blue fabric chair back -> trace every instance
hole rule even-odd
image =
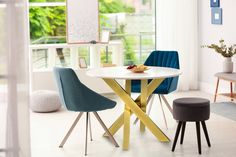
[[[55,76],[61,102],[63,103],[68,110],[75,111],[91,112],[96,111],[112,108],[116,105],[116,102],[115,102],[100,95],[90,89],[83,84],[82,84],[73,70],[69,68],[54,68],[54,74]]]
[[[179,66],[179,61],[178,52],[176,51],[153,51],[146,60],[144,64],[144,65],[151,66],[168,67],[177,69],[181,68]],[[161,84],[154,92],[154,93],[159,94],[167,94],[177,89],[178,77],[171,77],[173,78],[168,78],[164,80]],[[140,81],[132,81],[132,92],[140,92]]]

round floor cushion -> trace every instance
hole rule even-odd
[[[59,110],[61,107],[60,98],[59,100],[59,95],[58,93],[54,91],[44,90],[37,90],[39,91],[34,91],[31,95],[31,99],[30,106],[31,110],[35,112],[40,112],[44,113],[49,112],[53,112]]]

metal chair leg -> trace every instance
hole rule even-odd
[[[161,98],[161,97],[162,96],[158,95],[159,96],[159,100],[161,105],[162,112],[164,119],[166,127],[167,130],[168,128],[167,122],[165,114],[162,103]]]
[[[70,135],[76,125],[80,119],[83,113],[84,112],[80,112],[78,116],[76,118],[71,127],[64,138],[59,146],[61,148],[62,148]]]
[[[119,147],[118,143],[116,141],[109,131],[107,127],[106,127],[104,123],[101,119],[97,112],[93,112],[95,116],[103,128],[107,134],[108,134],[109,138],[113,144],[117,147]]]
[[[154,99],[154,94],[152,94],[148,97],[147,104],[149,104],[149,102],[150,102],[150,106],[148,110],[147,114],[150,115],[150,113]],[[136,117],[135,121],[132,123],[135,124],[137,123],[139,119]],[[151,100],[151,103],[150,101]]]
[[[88,121],[89,113],[87,111],[86,116],[86,131],[85,144],[85,157],[87,154],[87,143],[88,129]]]
[[[160,94],[162,95],[160,95],[163,100],[165,103],[167,107],[171,113],[172,114],[173,114],[173,110],[167,100],[164,95]]]
[[[146,114],[150,115],[151,109],[153,104],[154,98],[155,95],[153,94],[148,98],[151,99],[147,101],[149,102],[150,100],[150,105],[148,111],[148,113]]]
[[[91,121],[90,112],[88,115],[89,124],[90,134],[90,140],[93,141],[92,134]]]

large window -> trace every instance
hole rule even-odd
[[[99,0],[100,22],[100,30],[109,30],[111,33],[111,42],[117,42],[122,44],[124,55],[124,65],[142,63],[150,52],[155,49],[155,7],[154,0]],[[30,6],[29,12],[30,22],[30,32],[31,44],[60,44],[65,43],[66,27],[65,0],[30,0]],[[43,46],[33,50],[33,61],[35,69],[44,69],[51,65],[50,55],[49,54],[53,50]],[[58,47],[55,51],[56,58],[55,65],[72,66],[71,61],[71,49],[69,48]],[[112,46],[108,46],[108,48],[101,49],[101,62],[111,62],[111,57],[110,55],[113,50]],[[80,47],[77,49],[78,57],[85,57],[89,63],[89,47]]]

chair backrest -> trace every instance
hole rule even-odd
[[[144,64],[148,66],[153,66],[168,67],[177,69],[181,68],[179,66],[179,61],[178,52],[176,51],[153,51],[146,60]]]
[[[67,68],[54,68],[54,73],[55,75],[61,101],[65,106],[68,110],[74,111],[87,112],[91,112],[103,110],[113,108],[116,104],[116,102],[109,99],[97,93],[90,89],[79,80],[76,74],[73,69]]]
[[[179,59],[178,52],[176,51],[153,51],[149,56],[145,62],[144,64],[150,66],[171,67],[170,68],[180,69],[179,63]],[[178,81],[178,77],[171,77],[173,78],[168,78],[163,81],[162,84],[162,85],[166,84],[165,85],[167,91],[166,92],[168,93],[173,91],[176,90]]]
[[[69,68],[61,68],[55,67],[54,69],[54,73],[56,80],[57,85],[59,92],[59,94],[61,101],[65,107],[69,110],[76,111],[78,110],[78,101],[79,97],[78,97],[81,92],[80,90],[82,85],[82,84],[73,70]]]

